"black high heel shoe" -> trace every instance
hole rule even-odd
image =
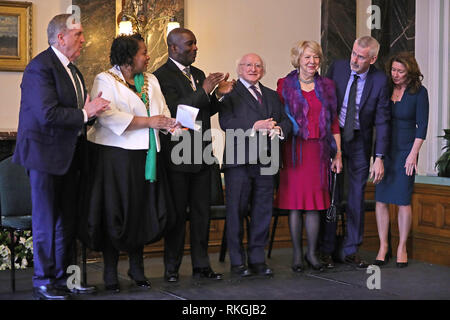
[[[397,262],[396,264],[397,268],[406,268],[408,266],[408,262]]]
[[[380,260],[376,259],[372,264],[378,266],[382,266],[387,264],[388,263],[391,256],[390,252],[387,252],[385,256],[384,260]]]
[[[304,257],[305,259],[305,260],[310,267],[314,270],[321,272],[323,272],[324,269],[322,264],[320,263],[316,264],[312,264],[308,259],[306,253]]]
[[[151,288],[151,284],[144,276],[144,280],[136,280],[133,276],[129,270],[128,273],[127,273],[131,280],[132,279],[138,287],[146,288],[150,289]]]

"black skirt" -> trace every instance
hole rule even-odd
[[[145,180],[145,172],[146,150],[130,150],[114,147],[88,143],[90,163],[87,177],[83,177],[84,181],[84,189],[82,198],[83,208],[80,213],[79,236],[86,246],[99,252],[103,249],[105,239],[109,238],[115,248],[122,251],[132,251],[144,245],[158,241],[163,237],[164,231],[172,225],[175,217],[175,213],[162,157],[157,154],[157,181],[152,183]]]

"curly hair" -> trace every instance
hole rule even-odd
[[[387,61],[386,66],[386,72],[390,81],[389,82],[392,90],[393,86],[393,83],[391,71],[392,66],[393,62],[398,62],[405,66],[407,74],[408,90],[411,94],[417,93],[422,83],[423,78],[423,74],[421,72],[417,62],[415,58],[411,53],[407,52],[401,52],[394,55]]]
[[[111,46],[110,57],[110,62],[112,66],[117,65],[121,66],[124,65],[133,65],[133,59],[137,53],[139,49],[139,42],[144,40],[140,34],[137,33],[132,35],[122,35],[115,38]]]

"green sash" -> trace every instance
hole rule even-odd
[[[147,153],[145,168],[145,179],[151,182],[156,182],[156,141],[153,128],[149,128],[149,149]],[[140,74],[136,74],[134,78],[135,86],[137,90],[140,95],[143,102],[147,105],[149,103],[147,94],[146,92],[142,93],[142,88],[144,85],[144,76],[141,72]],[[150,111],[147,107],[147,113],[150,118]]]

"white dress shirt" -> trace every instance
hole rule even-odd
[[[68,65],[71,61],[62,53],[57,49],[55,47],[51,46],[51,47],[60,61],[63,66],[68,74],[73,84],[75,91],[76,89],[76,85],[71,71],[68,66]],[[84,117],[84,123],[87,123],[88,119],[87,113],[83,108],[82,110]],[[77,74],[78,81],[80,85],[81,87],[82,85],[81,79],[80,79]],[[85,101],[84,92],[84,90],[82,90],[82,97],[83,101]]]

